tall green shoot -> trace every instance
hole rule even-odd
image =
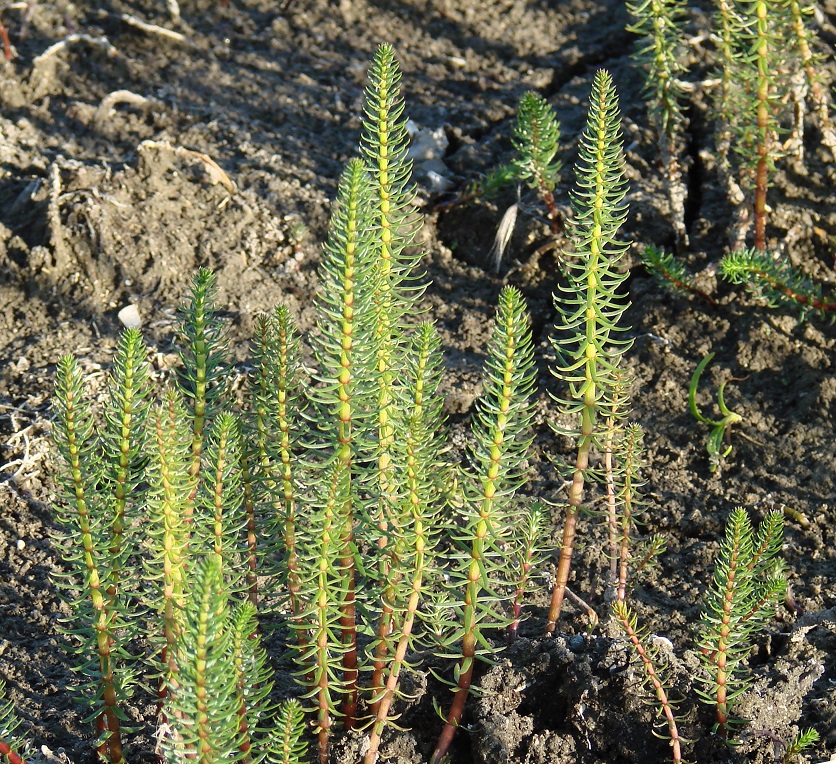
[[[548,614],[546,632],[553,633],[560,615],[570,572],[578,517],[583,504],[584,486],[593,445],[600,441],[604,427],[600,420],[610,415],[620,359],[632,343],[620,336],[626,328],[618,324],[628,304],[621,289],[627,274],[615,270],[628,245],[618,239],[618,231],[626,217],[624,163],[618,103],[611,76],[601,69],[594,78],[586,127],[580,140],[576,187],[572,199],[575,216],[569,229],[575,254],[568,266],[568,284],[559,284],[554,300],[558,315],[554,344],[558,360],[552,372],[568,390],[554,398],[564,415],[575,419],[578,425],[568,433],[577,440],[577,451],[566,508],[557,574]]]

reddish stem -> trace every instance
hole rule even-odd
[[[446,755],[452,742],[461,720],[471,685],[475,661],[476,643],[475,632],[471,631],[464,635],[462,646],[462,658],[460,666],[468,666],[466,670],[460,672],[458,683],[447,719],[429,764],[439,764]]]
[[[6,758],[10,764],[27,764],[18,754],[13,751],[7,743],[0,739],[0,755]]]
[[[756,179],[754,205],[755,247],[762,252],[766,249],[765,229],[766,225],[766,200],[768,184],[768,164],[770,149],[770,122],[768,52],[769,44],[766,37],[767,13],[765,2],[758,2],[757,7],[758,31],[759,39],[757,43],[758,82],[757,93],[757,131],[758,135],[757,148],[758,159],[756,169]]]
[[[347,589],[345,598],[342,604],[340,621],[343,643],[347,649],[343,656],[342,664],[343,668],[344,696],[342,704],[343,724],[345,729],[350,729],[356,726],[358,701],[357,679],[358,675],[358,660],[356,630],[355,585],[354,564],[353,555],[342,559],[341,563],[347,571]]]
[[[802,294],[795,291],[766,272],[759,269],[754,269],[749,271],[759,278],[767,282],[771,287],[785,295],[798,304],[803,305],[807,305],[815,309],[831,311],[836,310],[836,302],[824,300]]]
[[[664,687],[656,672],[652,662],[632,624],[627,616],[626,610],[617,610],[616,615],[642,662],[645,670],[654,688],[660,705],[667,720],[670,737],[670,743],[672,750],[672,759],[675,764],[682,762],[681,745],[681,740],[671,704],[668,698]]]
[[[542,198],[548,210],[548,216],[552,233],[556,236],[562,232],[562,219],[556,204],[552,191],[544,191]]]
[[[586,410],[583,417],[581,442],[579,446],[575,470],[569,493],[569,501],[567,506],[555,585],[553,590],[547,619],[546,634],[550,635],[554,632],[561,612],[570,573],[578,515],[582,500],[584,485],[584,474],[588,467],[589,455],[593,426],[590,414]]]
[[[0,21],[0,41],[2,41],[4,56],[7,61],[11,61],[12,57],[12,51],[8,32],[5,26]]]

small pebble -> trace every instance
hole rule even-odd
[[[18,551],[20,551],[24,550],[26,546],[26,542],[22,539],[18,539],[16,543],[16,547]]]
[[[584,648],[585,640],[584,635],[573,635],[573,636],[569,638],[568,643],[570,649],[574,652],[578,652]]]

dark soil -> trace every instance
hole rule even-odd
[[[562,125],[566,167],[571,165],[594,71],[609,69],[621,97],[631,187],[625,237],[632,242],[629,285],[634,418],[645,427],[648,461],[644,533],[663,533],[668,543],[658,568],[638,578],[630,597],[642,622],[664,639],[691,761],[773,762],[798,728],[816,727],[822,738],[810,761],[836,760],[836,375],[836,333],[832,322],[763,307],[713,276],[734,213],[715,172],[710,119],[699,87],[689,111],[688,252],[683,256],[717,304],[667,293],[638,266],[635,252],[648,242],[671,248],[673,240],[656,148],[646,120],[623,2],[540,0],[290,0],[247,0],[183,2],[182,21],[171,21],[164,0],[57,1],[0,9],[17,57],[0,65],[0,547],[0,674],[34,745],[64,752],[73,763],[91,759],[93,734],[68,691],[75,681],[55,627],[63,608],[50,577],[60,564],[50,539],[55,463],[49,449],[49,401],[56,362],[63,353],[74,352],[94,384],[108,363],[121,327],[117,310],[136,303],[158,368],[172,364],[175,309],[198,265],[214,268],[238,361],[243,369],[254,315],[282,301],[290,305],[304,330],[312,326],[316,266],[337,178],[359,139],[359,106],[367,66],[379,42],[392,42],[402,64],[408,113],[419,128],[443,135],[450,144],[438,154],[456,188],[511,157],[510,135],[516,103],[525,90],[536,89],[555,106]],[[565,614],[557,638],[540,638],[543,608],[535,607],[523,638],[480,677],[483,696],[471,702],[452,755],[452,762],[660,762],[669,759],[666,742],[651,735],[655,712],[644,701],[624,643],[604,628],[586,637],[583,612]],[[533,255],[548,237],[534,199],[524,196],[516,235],[497,275],[486,262],[496,226],[514,196],[440,211],[429,165],[419,158],[415,173],[423,212],[428,314],[437,321],[445,342],[447,410],[457,444],[469,418],[497,294],[505,282],[521,287],[531,307],[543,389],[550,388],[551,295],[559,270],[554,254]],[[774,508],[788,513],[784,551],[796,608],[785,606],[751,648],[752,686],[738,710],[749,721],[732,750],[710,736],[711,712],[694,701],[694,630],[726,518],[735,505],[745,505],[756,520]],[[784,163],[771,193],[770,241],[822,282],[833,287],[836,164],[813,128],[807,132],[805,162]],[[727,400],[745,418],[721,472],[709,472],[705,429],[688,413],[687,392],[692,370],[709,351],[717,354],[703,381],[700,403],[708,411],[710,390],[732,375]],[[425,762],[441,726],[429,698],[447,704],[450,694],[421,670],[409,677],[416,696],[401,722],[412,731],[389,734],[383,752],[389,761]],[[603,614],[605,565],[599,521],[585,518],[571,586]],[[570,457],[570,446],[548,428],[550,401],[542,395],[532,491],[558,502],[562,486],[548,459]],[[706,10],[691,12],[693,80],[706,76]],[[123,21],[123,13],[182,33],[180,42]],[[152,759],[148,722],[134,740],[131,758]],[[836,6],[825,4],[820,35],[832,47]],[[339,741],[339,761],[355,761],[362,735]],[[210,156],[234,184],[234,192],[208,163],[180,148]],[[70,34],[83,36],[44,60],[37,57]],[[122,89],[145,98],[107,104],[102,99]],[[571,177],[568,170],[557,197],[566,208]],[[280,668],[279,687],[292,692],[292,682]]]

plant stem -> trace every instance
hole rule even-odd
[[[546,624],[546,634],[551,635],[555,630],[562,608],[571,568],[578,515],[582,502],[584,486],[584,476],[589,464],[589,456],[593,431],[593,421],[586,408],[583,413],[581,436],[567,505],[555,584],[552,594]]]
[[[768,187],[768,174],[770,161],[772,120],[770,101],[770,78],[772,74],[770,70],[775,58],[770,49],[768,12],[769,6],[764,0],[759,0],[756,4],[756,20],[757,38],[755,44],[755,53],[757,57],[757,145],[756,149],[757,155],[754,212],[755,238],[755,247],[762,251],[766,249],[766,199]]]
[[[667,693],[656,671],[650,656],[644,646],[635,628],[635,624],[626,605],[620,601],[614,604],[613,610],[618,620],[628,637],[635,651],[641,660],[648,678],[652,685],[668,725],[672,755],[673,764],[682,763],[681,742],[676,721],[671,704],[667,697]]]

